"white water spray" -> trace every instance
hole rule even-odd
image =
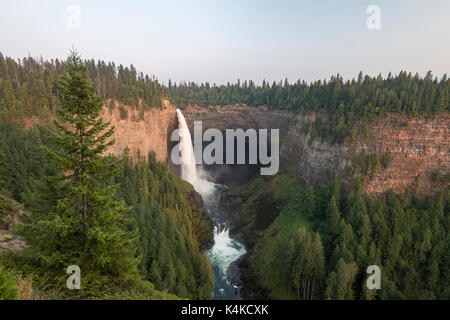
[[[230,264],[246,252],[244,247],[239,243],[229,237],[229,229],[225,228],[222,230],[216,226],[214,229],[214,246],[210,251],[210,255],[211,263],[218,266],[221,272],[221,277],[225,280],[227,276],[227,270]]]
[[[204,177],[205,173],[200,168],[198,173],[195,161],[194,150],[189,129],[181,110],[177,109],[177,115],[180,140],[179,147],[180,151],[181,169],[181,178],[186,181],[192,184],[197,192],[199,192],[205,200],[211,196],[215,188],[215,184],[209,181]]]

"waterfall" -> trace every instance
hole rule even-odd
[[[194,150],[189,129],[181,110],[177,109],[177,113],[178,125],[180,140],[179,146],[181,159],[181,178],[193,185],[195,190],[202,195],[203,200],[206,201],[211,197],[215,189],[215,184],[207,180],[205,172],[201,168],[197,169],[195,161]]]
[[[220,190],[222,190],[226,187],[214,184],[206,179],[206,174],[201,167],[197,168],[195,161],[194,150],[188,126],[181,110],[177,109],[177,115],[180,140],[179,145],[181,165],[181,178],[186,181],[192,184],[197,192],[202,196],[205,208],[212,219],[214,226],[214,246],[207,252],[215,275],[215,284],[214,299],[234,299],[241,298],[236,293],[236,288],[232,282],[233,275],[228,271],[230,264],[246,252],[245,247],[236,240],[230,238],[227,224],[224,220],[223,215],[219,207]]]
[[[195,187],[197,179],[197,173],[194,154],[193,146],[189,129],[186,122],[184,117],[180,109],[176,109],[177,114],[178,124],[179,129],[180,143],[179,145],[181,158],[181,178],[186,181],[190,182]]]

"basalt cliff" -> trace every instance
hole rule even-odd
[[[391,159],[387,167],[372,173],[366,185],[366,191],[373,195],[380,195],[391,189],[398,193],[403,193],[408,187],[424,194],[433,193],[443,187],[432,179],[434,173],[438,170],[444,175],[450,173],[450,116],[447,112],[430,116],[408,116],[400,114],[389,114],[372,122],[367,129],[367,134],[353,141],[346,141],[341,144],[332,144],[317,137],[313,138],[303,129],[306,124],[314,120],[315,114],[303,115],[281,110],[271,110],[264,107],[251,107],[243,105],[202,107],[191,105],[182,110],[192,133],[194,121],[201,120],[203,131],[209,128],[216,128],[225,133],[225,129],[279,129],[280,137],[280,171],[294,173],[310,184],[318,183],[322,185],[334,177],[346,179],[346,169],[353,164],[363,149],[367,155],[376,152],[380,154],[389,153]],[[134,107],[125,106],[128,112],[126,117],[121,116],[119,108],[104,107],[100,115],[115,126],[116,130],[114,136],[116,143],[109,151],[119,156],[127,146],[133,159],[137,158],[139,154],[144,157],[151,151],[155,152],[158,160],[166,162],[176,171],[170,160],[170,152],[175,143],[170,140],[172,131],[177,127],[176,106],[165,99],[163,109],[151,109],[141,113]]]
[[[315,114],[302,115],[280,110],[269,110],[264,107],[251,107],[239,105],[220,107],[213,106],[207,107],[189,106],[183,112],[191,129],[195,120],[201,120],[203,129],[216,128],[223,132],[229,128],[280,129],[280,170],[298,175],[308,183],[325,183],[334,177],[345,179],[346,169],[353,164],[363,149],[367,155],[376,152],[380,154],[389,153],[391,158],[387,167],[376,171],[370,175],[365,191],[373,195],[380,195],[391,189],[398,193],[403,193],[408,187],[424,194],[429,194],[439,190],[440,185],[432,181],[433,175],[438,168],[442,174],[450,173],[450,115],[446,113],[436,114],[430,117],[418,116],[414,117],[397,114],[387,115],[372,122],[367,129],[367,134],[353,141],[346,141],[341,144],[332,144],[317,138],[312,139],[304,129],[305,124],[314,120]]]
[[[133,107],[125,106],[128,112],[126,117],[121,116],[118,106],[112,109],[105,106],[102,110],[101,116],[105,121],[109,121],[115,128],[114,138],[117,142],[110,148],[109,152],[119,155],[123,153],[124,149],[128,147],[130,151],[130,156],[135,160],[139,154],[144,157],[151,151],[155,152],[158,161],[168,162],[168,153],[169,149],[168,145],[172,131],[176,128],[176,107],[167,100],[164,100],[164,109],[152,109],[142,112]]]

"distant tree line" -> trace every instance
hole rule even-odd
[[[154,78],[137,71],[133,65],[126,67],[109,62],[91,60],[83,61],[92,82],[96,85],[98,93],[105,99],[111,99],[109,106],[114,107],[113,101],[124,104],[134,106],[143,110],[163,107],[162,98],[168,96],[177,107],[183,108],[190,104],[196,104],[201,106],[218,105],[245,104],[251,106],[266,106],[271,109],[280,109],[298,112],[316,112],[321,114],[314,122],[305,127],[305,131],[317,136],[336,142],[340,142],[347,137],[356,138],[361,130],[354,127],[357,121],[362,120],[363,125],[375,117],[391,112],[402,112],[414,115],[421,113],[446,112],[450,111],[449,98],[449,80],[445,74],[439,79],[429,72],[423,77],[402,71],[397,75],[371,77],[360,72],[356,79],[344,80],[339,74],[327,80],[320,80],[309,83],[299,80],[294,83],[283,81],[270,83],[266,81],[256,85],[252,80],[223,85],[204,83],[199,84],[192,82],[175,84],[169,80],[167,86],[163,86]],[[46,61],[29,57],[17,60],[3,56],[0,52],[0,119],[22,121],[24,115],[44,117],[50,114],[57,105],[57,91],[54,82],[66,70],[66,61],[54,60]]]
[[[446,74],[439,79],[429,72],[423,77],[403,71],[394,76],[390,73],[385,79],[380,75],[376,77],[371,77],[360,72],[357,79],[345,80],[339,75],[333,76],[328,80],[320,80],[310,83],[300,80],[294,83],[284,81],[269,83],[264,80],[260,86],[251,81],[239,81],[235,84],[218,85],[206,83],[199,85],[193,82],[177,84],[173,84],[169,81],[167,89],[169,96],[177,106],[184,107],[190,104],[196,104],[201,106],[218,105],[245,104],[251,106],[266,106],[272,109],[280,109],[298,112],[325,112],[325,117],[317,117],[316,121],[308,128],[312,134],[338,141],[342,141],[345,137],[358,134],[352,124],[361,119],[366,120],[391,112],[402,112],[414,115],[421,113],[449,111],[449,81]]]

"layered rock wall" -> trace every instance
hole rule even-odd
[[[388,151],[392,157],[387,168],[381,168],[371,175],[366,186],[368,192],[374,195],[380,195],[392,188],[396,193],[403,193],[407,187],[411,187],[424,194],[434,193],[443,186],[433,181],[432,176],[438,169],[443,174],[450,174],[450,113],[443,113],[430,116],[408,116],[400,114],[387,115],[371,123],[367,129],[367,135],[354,141],[347,141],[342,144],[332,144],[317,138],[313,139],[305,133],[304,126],[314,120],[315,115],[302,115],[280,110],[270,110],[264,107],[250,107],[243,105],[202,107],[191,105],[182,111],[192,133],[194,120],[201,120],[203,129],[216,128],[223,132],[227,129],[271,129],[278,128],[280,132],[280,170],[297,174],[310,184],[324,184],[334,177],[344,178],[347,167],[352,165],[362,150],[367,154],[377,152],[381,156]],[[176,107],[165,99],[163,109],[151,109],[141,114],[135,107],[125,106],[128,111],[127,118],[121,119],[119,106],[111,109],[105,106],[101,113],[103,119],[112,123],[116,129],[114,136],[117,143],[108,151],[120,156],[127,146],[134,160],[140,151],[141,156],[146,156],[150,151],[154,151],[158,160],[166,162],[175,172],[177,167],[172,165],[169,158],[171,149],[175,143],[170,141],[171,132],[177,127]],[[30,119],[29,127],[35,122]]]
[[[438,114],[428,117],[420,116],[414,117],[397,114],[387,115],[373,122],[367,129],[367,136],[362,136],[355,141],[347,141],[342,144],[333,144],[323,141],[318,138],[312,139],[303,129],[306,123],[314,120],[315,115],[300,115],[280,110],[269,110],[263,107],[251,107],[239,105],[221,107],[213,106],[208,107],[190,106],[183,110],[185,116],[191,131],[195,120],[202,120],[203,131],[209,128],[217,128],[223,132],[227,129],[243,128],[266,129],[278,128],[280,132],[280,160],[281,170],[297,174],[310,184],[317,183],[325,183],[334,177],[343,178],[347,167],[351,165],[364,148],[366,154],[377,152],[381,155],[387,152],[392,156],[387,168],[377,170],[369,179],[366,190],[373,195],[380,195],[392,188],[397,194],[404,192],[407,187],[415,188],[421,193],[429,194],[439,190],[440,186],[432,181],[431,177],[438,167],[443,174],[450,172],[450,115],[446,113]]]
[[[131,156],[135,159],[139,153],[143,156],[147,156],[150,151],[155,151],[157,160],[167,162],[168,158],[169,143],[172,130],[176,128],[176,108],[168,100],[164,100],[165,109],[151,109],[144,112],[142,116],[137,109],[133,107],[125,106],[128,111],[128,115],[125,119],[121,119],[120,115],[120,111],[118,107],[111,109],[105,106],[102,110],[101,117],[106,121],[110,121],[115,127],[115,132],[113,137],[117,141],[108,151],[114,154],[119,155],[123,153],[125,147],[129,147]]]

